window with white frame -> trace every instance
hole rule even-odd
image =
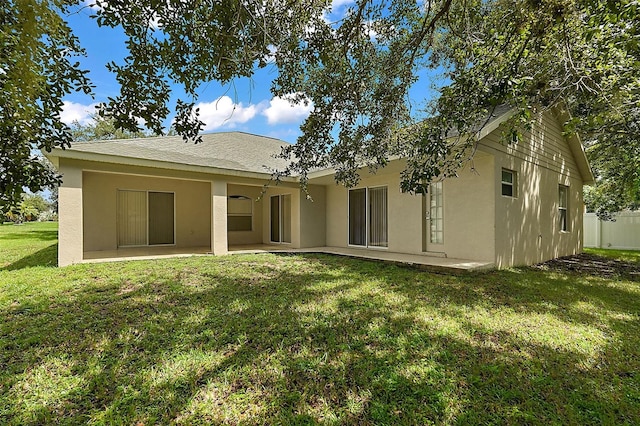
[[[501,175],[501,192],[503,196],[513,197],[513,198],[517,197],[517,174],[515,171],[503,168]]]
[[[561,231],[569,231],[568,203],[568,199],[569,187],[564,185],[559,185],[559,226]]]
[[[227,199],[227,227],[228,231],[252,231],[252,224],[253,202],[251,198],[240,195],[230,195]]]
[[[444,222],[443,189],[443,181],[439,182],[431,183],[429,189],[431,194],[430,199],[430,208],[429,212],[430,228],[430,242],[434,244],[444,244]]]

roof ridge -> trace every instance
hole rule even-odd
[[[118,142],[141,141],[164,140],[172,140],[181,139],[182,135],[159,135],[157,136],[126,138],[104,139],[97,139],[82,141],[72,141],[71,144],[98,144],[108,142]],[[278,138],[271,136],[259,135],[259,134],[243,131],[230,131],[216,132],[212,131],[199,134],[199,136],[222,135],[246,135],[254,137],[276,141],[281,144],[291,145],[290,143]]]
[[[287,144],[289,144],[289,143],[281,139],[271,136],[261,135],[245,131],[231,131],[229,132],[224,132],[227,133],[235,133],[248,135],[267,139],[271,139],[280,142]]]
[[[161,136],[140,137],[132,138],[126,138],[104,139],[96,139],[84,141],[72,141],[71,144],[98,144],[112,142],[118,142],[129,141],[142,140],[165,139],[174,138],[179,136],[172,136],[165,135]]]

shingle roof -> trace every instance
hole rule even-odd
[[[514,109],[507,105],[498,105],[492,111],[489,107],[489,113],[482,119],[477,122],[470,130],[471,133],[481,131],[484,129],[493,128],[492,125],[496,120],[502,120],[511,116]],[[455,137],[459,135],[459,133],[456,129],[452,129],[447,133],[447,137]]]
[[[240,132],[217,133],[203,134],[201,143],[184,142],[180,136],[77,142],[65,151],[71,151],[157,161],[240,171],[263,173],[269,173],[275,169],[283,170],[286,166],[288,161],[275,157],[288,143],[277,139]]]

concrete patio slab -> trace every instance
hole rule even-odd
[[[244,254],[269,253],[317,253],[337,255],[391,263],[409,265],[420,269],[450,273],[489,270],[495,267],[493,263],[443,257],[442,254],[410,254],[391,252],[380,249],[370,249],[331,247],[319,247],[299,249],[295,249],[286,244],[270,245],[245,245],[229,247],[229,255]],[[83,263],[92,263],[129,260],[141,260],[210,255],[210,247],[183,248],[167,247],[137,247],[135,248],[122,248],[117,250],[107,251],[85,252]]]
[[[129,260],[143,260],[169,258],[178,257],[201,256],[211,253],[211,247],[197,247],[181,248],[161,246],[155,247],[140,247],[122,248],[115,250],[96,251],[84,252],[82,263],[94,263],[109,262]]]
[[[421,269],[444,272],[466,272],[488,270],[495,268],[494,263],[451,258],[443,257],[441,253],[427,254],[410,254],[391,252],[381,249],[370,249],[331,247],[319,247],[299,249],[293,249],[285,245],[253,245],[249,246],[240,246],[230,247],[229,254],[241,254],[269,252],[312,253],[318,253],[338,255],[401,264],[410,265]]]

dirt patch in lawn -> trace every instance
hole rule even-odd
[[[564,257],[548,261],[534,266],[534,268],[545,270],[549,270],[563,272],[574,272],[607,278],[621,278],[636,281],[640,281],[640,263],[628,262],[585,253],[576,255]]]

